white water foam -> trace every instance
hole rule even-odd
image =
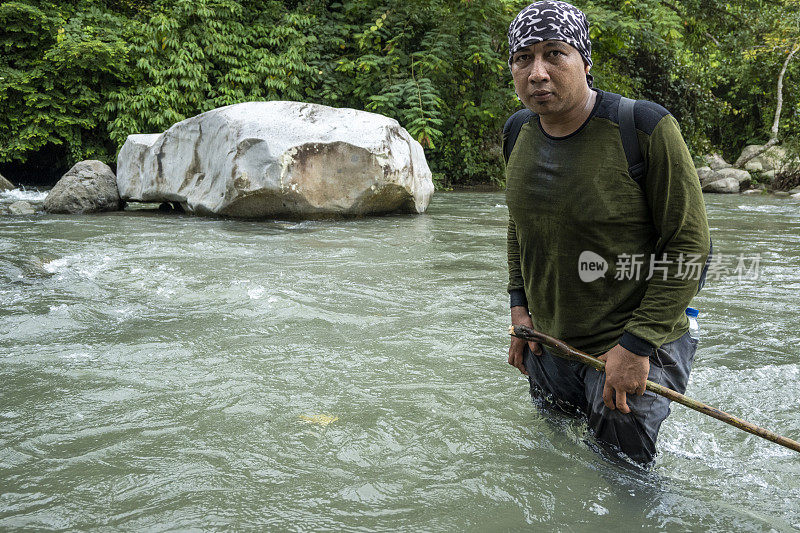
[[[87,352],[74,352],[76,353],[60,354],[59,357],[60,359],[71,360],[85,360],[93,358],[91,354]]]
[[[54,274],[60,272],[66,269],[70,262],[68,258],[62,257],[42,264],[42,269],[49,273]]]
[[[595,502],[590,507],[591,511],[599,516],[601,516],[605,515],[609,513],[609,510],[601,505]]]
[[[790,208],[795,206],[789,205],[784,206],[782,205],[739,205],[738,209],[745,211],[754,212],[775,213],[779,213],[787,211],[787,207]]]
[[[20,201],[24,201],[40,203],[44,201],[47,195],[47,191],[28,190],[22,189],[14,189],[0,192],[0,200],[4,200],[12,202]]]
[[[108,270],[116,264],[118,260],[107,255],[102,256],[99,261],[95,258],[84,255],[73,255],[59,258],[53,260],[42,264],[42,269],[51,274],[64,273],[72,268],[81,277],[86,279],[93,280],[101,273]]]
[[[264,288],[260,286],[256,286],[256,287],[249,289],[248,289],[247,293],[251,300],[252,299],[259,299],[263,296],[265,292]]]

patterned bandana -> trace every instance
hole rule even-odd
[[[591,53],[591,42],[589,36],[589,25],[584,13],[570,4],[562,1],[545,0],[533,3],[521,11],[511,23],[508,30],[509,50],[509,66],[511,63],[513,54],[520,49],[545,40],[557,40],[565,42],[577,49],[587,65],[592,66]]]

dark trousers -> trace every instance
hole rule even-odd
[[[589,426],[599,444],[620,450],[637,463],[646,464],[652,461],[656,452],[655,444],[660,427],[670,412],[670,401],[647,390],[642,396],[627,394],[627,401],[632,413],[626,414],[606,408],[602,397],[605,375],[579,362],[556,357],[546,348],[542,356],[532,355],[526,345],[524,358],[533,397],[550,402],[569,412],[581,411],[587,418]],[[675,341],[663,345],[650,356],[650,369],[648,379],[681,393],[685,392],[698,342],[687,333]]]

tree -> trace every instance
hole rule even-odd
[[[0,4],[0,145],[0,162],[23,161],[33,153],[46,148],[62,147],[70,161],[91,158],[108,159],[114,152],[113,145],[109,142],[102,115],[103,95],[123,83],[127,76],[126,60],[127,46],[121,36],[127,21],[124,17],[98,8],[90,2],[79,2],[74,5],[20,0]]]
[[[423,146],[436,180],[444,187],[455,181],[501,181],[500,128],[515,104],[503,43],[508,22],[516,11],[501,0],[415,0],[400,3],[382,0],[317,3],[318,31],[329,39],[318,42],[320,83],[308,93],[311,100],[329,105],[353,107],[381,113],[397,119]]]
[[[508,68],[506,30],[512,18],[530,0],[100,0],[14,0],[0,3],[0,163],[28,161],[42,152],[57,153],[62,166],[90,157],[110,162],[129,134],[163,131],[177,121],[220,106],[245,101],[287,99],[374,111],[395,118],[422,144],[438,185],[504,180],[499,136],[505,119],[518,108]],[[590,17],[596,87],[658,102],[674,113],[694,154],[720,148],[728,157],[737,155],[745,144],[780,141],[786,145],[800,137],[800,92],[783,90],[798,74],[798,0],[574,0]]]
[[[120,146],[130,133],[159,132],[188,117],[219,107],[245,101],[285,99],[302,100],[305,96],[304,88],[310,84],[313,70],[308,61],[314,57],[306,52],[316,41],[315,33],[307,31],[314,19],[301,9],[289,11],[277,0],[250,1],[224,0],[163,0],[155,3],[149,16],[130,37],[132,44],[130,55],[131,82],[110,92],[104,111],[108,120],[111,139]]]
[[[778,15],[774,20],[774,25],[764,38],[764,43],[745,51],[745,57],[750,60],[757,61],[764,57],[771,58],[777,56],[780,62],[781,56],[785,56],[777,76],[776,89],[776,101],[774,117],[770,130],[769,139],[759,150],[738,161],[739,166],[743,166],[749,161],[780,142],[779,136],[780,122],[784,99],[783,94],[784,79],[791,61],[800,48],[800,0],[786,0],[781,3]]]

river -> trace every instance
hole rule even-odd
[[[787,531],[800,529],[800,455],[677,405],[662,427],[657,461],[649,473],[608,461],[587,447],[585,424],[535,409],[525,379],[506,363],[508,317],[505,256],[506,210],[503,193],[436,193],[427,214],[338,221],[240,221],[136,211],[88,216],[0,216],[0,528],[105,530],[226,529],[385,531],[486,531],[531,529],[543,531]],[[715,250],[732,263],[696,297],[703,337],[686,394],[792,438],[800,440],[800,202],[761,196],[706,195]],[[0,193],[0,203],[24,198],[40,205],[42,192]],[[755,268],[742,277],[734,272],[739,257]]]

